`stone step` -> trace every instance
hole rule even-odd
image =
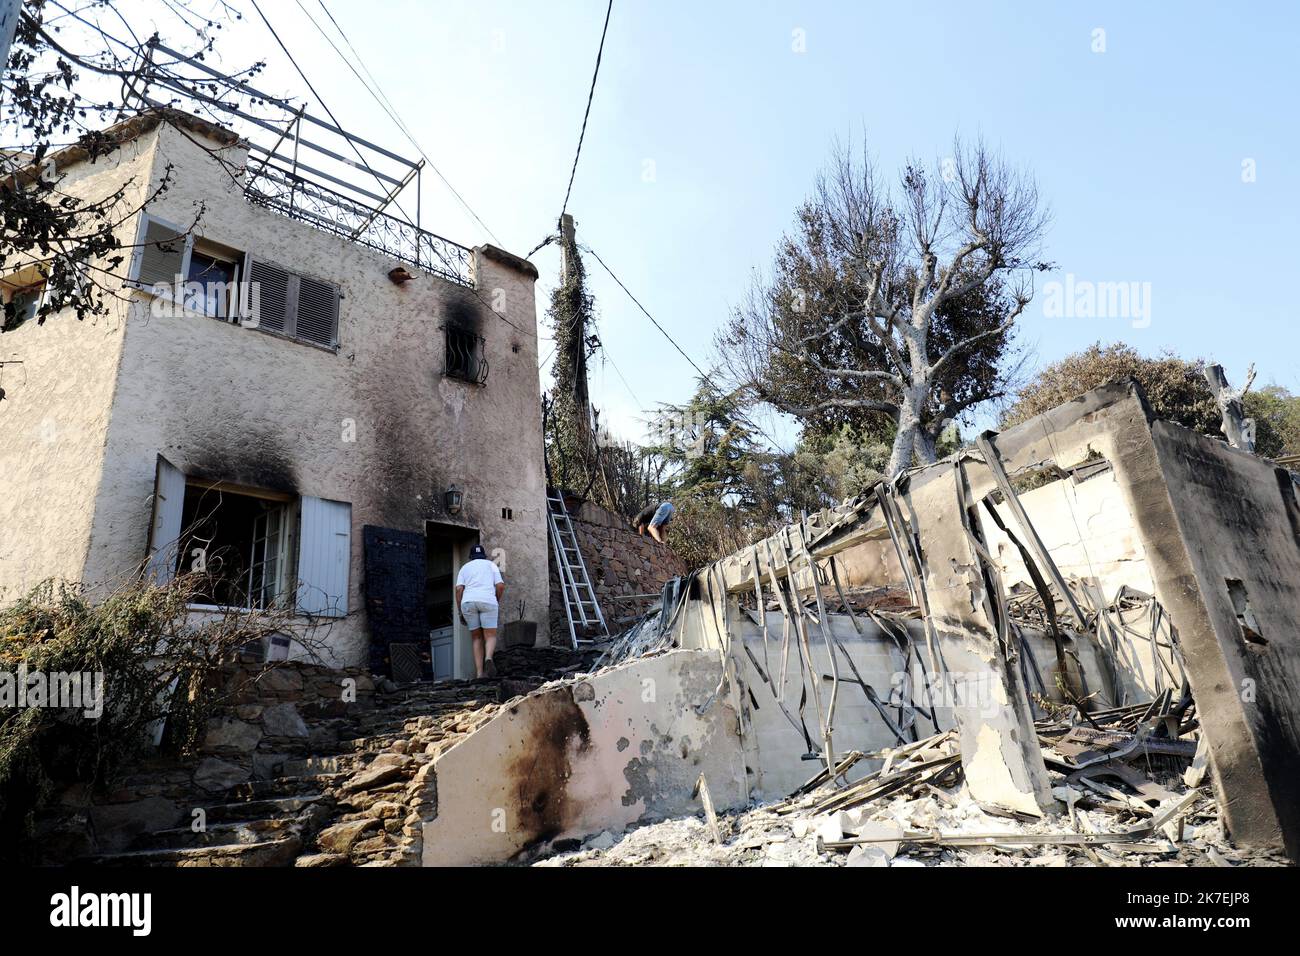
[[[260,844],[274,841],[290,835],[297,836],[300,821],[292,816],[275,819],[248,820],[237,822],[211,824],[201,831],[194,831],[188,827],[184,827],[158,831],[138,838],[132,848],[136,850],[158,850]]]
[[[324,795],[320,793],[283,797],[230,802],[217,805],[206,809],[207,820],[209,824],[242,822],[300,813],[324,799]]]
[[[288,777],[298,777],[322,774],[335,774],[349,768],[343,765],[348,762],[336,755],[332,756],[315,755],[304,758],[290,759],[285,760],[281,766],[281,775]]]
[[[319,793],[328,788],[330,784],[348,777],[347,773],[320,773],[298,776],[284,776],[263,780],[255,780],[235,785],[223,794],[223,802],[233,802],[243,799],[263,799],[279,797],[301,796],[314,793]]]
[[[361,736],[340,741],[340,751],[339,756],[345,759],[350,758],[350,763],[355,766],[360,762],[362,756],[387,751],[395,741],[410,738],[408,733],[389,734]]]
[[[138,850],[102,855],[80,861],[99,866],[162,867],[268,867],[291,866],[302,849],[302,839],[294,833],[283,838],[255,843],[239,843],[211,846]]]

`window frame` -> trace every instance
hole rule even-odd
[[[0,327],[6,332],[11,332],[21,327],[36,317],[44,303],[48,294],[49,281],[43,270],[40,270],[40,278],[34,281],[26,281],[21,284],[7,280],[2,281],[4,289],[4,304],[8,305],[13,303],[15,299],[33,290],[39,290],[30,315],[18,318],[11,325],[2,308],[0,311]]]
[[[486,355],[486,338],[474,330],[448,322],[443,325],[444,333],[444,377],[472,385],[485,386],[489,372],[489,365]],[[466,375],[453,371],[450,359],[453,352],[453,335],[465,336],[472,341],[472,348],[467,350],[474,364]]]
[[[194,241],[192,236],[185,258],[185,270],[181,306],[188,312],[229,323],[238,322],[242,317],[242,295],[244,264],[248,253],[202,239]],[[189,271],[193,264],[193,256],[196,252],[202,257],[232,266],[232,279],[230,283],[234,293],[226,303],[226,314],[222,315],[209,310],[206,289],[202,308],[196,308],[192,305],[186,288],[190,282]]]
[[[146,556],[141,572],[144,580],[163,586],[181,572],[186,529],[183,524],[188,491],[210,489],[277,503],[283,518],[276,549],[278,592],[273,606],[300,619],[348,617],[354,577],[352,549],[353,503],[295,492],[286,492],[189,475],[157,453]],[[198,613],[256,612],[251,602],[245,606],[190,603],[186,609]],[[256,548],[256,533],[250,543]]]
[[[292,610],[296,615],[296,586],[297,564],[295,546],[300,539],[301,497],[225,481],[212,481],[185,475],[182,509],[191,491],[215,491],[247,498],[257,498],[279,505],[254,519],[248,570],[240,577],[248,576],[242,586],[248,602],[241,605],[193,602],[187,603],[187,610],[210,612],[252,612],[272,610]],[[277,536],[275,561],[276,571],[275,596],[270,603],[254,604],[252,600],[252,576],[255,566],[265,566],[268,560],[264,549],[261,562],[254,561],[255,550],[258,544],[256,526],[258,518],[264,518],[273,512],[279,515],[280,526]],[[173,574],[183,573],[182,564],[186,556],[178,551]]]

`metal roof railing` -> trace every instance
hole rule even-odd
[[[298,107],[172,49],[153,38],[140,47],[141,79],[128,92],[146,107],[183,110],[209,116],[238,135],[248,144],[249,158],[244,175],[245,198],[251,202],[462,285],[473,286],[470,249],[422,228],[420,216],[420,177],[426,162],[411,160],[308,113],[305,105]],[[402,193],[414,183],[415,215],[411,216],[401,206]],[[150,97],[150,88],[167,91],[171,102],[161,102]]]

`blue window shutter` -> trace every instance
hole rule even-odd
[[[146,579],[158,585],[166,584],[174,578],[178,562],[177,550],[180,536],[186,483],[185,475],[161,455],[157,455],[155,482],[149,540],[149,554],[146,566]]]
[[[328,617],[344,617],[348,612],[348,595],[351,524],[351,504],[305,496],[301,500],[300,543],[297,601],[299,612]]]

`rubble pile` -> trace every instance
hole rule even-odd
[[[1062,813],[1042,819],[980,807],[965,786],[956,734],[949,731],[901,747],[872,754],[848,753],[835,765],[835,783],[824,769],[788,800],[717,816],[717,838],[707,816],[662,821],[617,834],[608,831],[535,861],[538,866],[675,865],[769,866],[1183,866],[1288,865],[1282,854],[1234,847],[1210,790],[1203,752],[1198,755],[1193,708],[1165,696],[1155,703],[1084,716],[1077,713],[1039,721],[1036,727]],[[848,782],[848,778],[868,762],[877,768]]]

